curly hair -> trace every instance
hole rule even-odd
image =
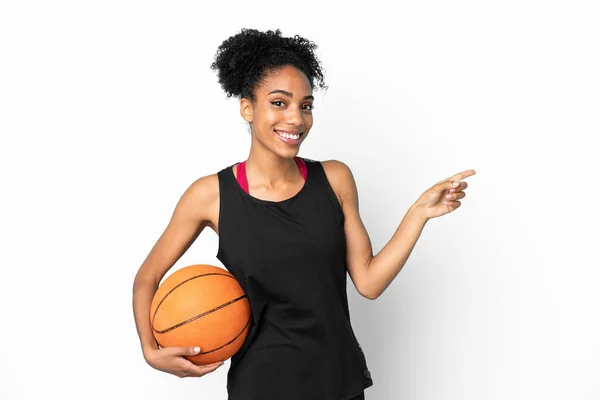
[[[282,37],[280,30],[263,32],[253,29],[242,28],[240,32],[226,39],[218,48],[215,59],[210,68],[218,71],[218,81],[229,98],[233,96],[250,99],[253,104],[256,100],[255,93],[256,87],[262,82],[268,73],[287,65],[293,65],[305,74],[309,81],[311,88],[315,89],[315,78],[320,89],[328,89],[324,82],[324,76],[321,64],[315,53],[318,46],[314,43],[297,35],[293,37]]]

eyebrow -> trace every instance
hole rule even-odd
[[[281,93],[289,97],[292,97],[293,99],[293,94],[287,91],[279,89],[278,89],[270,92],[269,95],[275,93]],[[304,99],[313,99],[314,101],[314,96],[310,95],[308,95],[303,98]]]

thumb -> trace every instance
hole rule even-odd
[[[197,347],[184,347],[176,348],[175,350],[175,354],[184,356],[187,355],[194,355],[199,354],[201,349],[200,348],[200,347],[195,346]]]

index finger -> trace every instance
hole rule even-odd
[[[475,170],[470,169],[472,170],[467,170],[456,174],[449,178],[448,179],[452,181],[460,181],[468,177],[476,174]]]

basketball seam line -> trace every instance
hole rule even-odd
[[[163,334],[195,320],[214,312],[222,308],[230,305],[246,297],[246,294],[222,304],[212,309],[197,315],[179,323],[163,330],[158,330],[153,327],[154,331],[159,334]]]
[[[234,279],[232,276],[224,273],[209,273],[205,274],[202,274],[191,277],[181,282],[174,287],[166,293],[157,306],[153,314],[151,323],[153,331],[154,329],[154,321],[160,307],[167,297],[176,289],[182,285],[194,279],[196,279],[202,277],[216,275],[224,276],[229,278]]]

